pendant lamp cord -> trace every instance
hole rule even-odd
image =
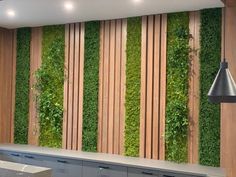
[[[223,26],[224,24],[223,28],[224,32],[223,33],[224,41],[223,48],[224,46],[223,53],[224,51],[223,57],[224,63],[226,59],[225,55],[226,57],[226,52],[225,48],[226,42],[226,7],[225,5],[224,12],[224,22]]]

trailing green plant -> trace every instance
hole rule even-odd
[[[207,94],[213,82],[219,68],[219,64],[221,56],[221,9],[209,9],[207,10],[201,10],[201,17],[200,38],[201,36],[200,45],[200,100],[200,106],[199,129],[199,160],[200,164],[204,165],[213,166],[220,166],[220,105],[211,104],[208,100]]]
[[[85,25],[85,48],[84,71],[84,84],[83,107],[83,129],[82,148],[84,151],[88,151],[97,152],[97,138],[98,116],[98,97],[99,75],[99,60],[100,30],[100,22],[86,22]]]
[[[55,147],[61,147],[62,141],[62,131],[63,109],[63,95],[64,73],[64,50],[65,46],[64,35],[64,26],[49,26],[43,27],[42,57],[42,63],[41,67],[37,70],[36,75],[37,82],[35,86],[39,94],[37,96],[38,109],[40,121],[39,120],[40,127],[40,131],[39,142],[40,146]]]
[[[125,108],[126,112],[125,125],[125,155],[130,156],[139,156],[139,140],[140,108],[140,95],[141,73],[141,17],[135,18],[129,18],[127,24],[127,47],[126,54],[127,52],[126,75],[126,85]]]
[[[167,47],[167,94],[166,117],[166,130],[165,134],[166,146],[166,153],[165,155],[167,160],[178,162],[187,162],[187,146],[188,124],[188,85],[189,63],[189,13],[174,13],[168,15]]]
[[[30,28],[21,28],[17,30],[17,49],[16,70],[16,83],[15,104],[15,109],[14,130],[14,143],[19,144],[27,144],[28,142],[28,124],[29,102],[29,93],[30,63],[30,40],[31,32]]]

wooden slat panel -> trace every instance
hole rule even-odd
[[[12,124],[13,122],[13,113],[14,105],[13,107],[14,101],[13,102],[14,97],[13,92],[14,91],[13,87],[15,81],[13,81],[15,72],[15,64],[16,58],[14,58],[16,53],[15,48],[15,31],[13,30],[8,30],[0,28],[0,121],[1,125],[0,134],[0,143],[9,143],[12,141],[13,135],[12,136],[13,131],[11,131],[13,126]]]
[[[105,45],[104,41],[105,29],[105,24],[103,20],[100,24],[100,54],[99,71],[99,105],[98,112],[99,110],[98,117],[98,152],[102,152],[102,141],[103,135],[102,137],[103,128],[102,130],[103,114],[103,91],[104,73],[104,43]]]
[[[110,52],[109,61],[109,99],[108,122],[108,153],[113,153],[113,142],[115,137],[114,136],[114,82],[115,76],[114,78],[115,66],[115,28],[116,28],[114,19],[110,23],[110,43],[109,54]]]
[[[228,177],[235,177],[236,175],[236,170],[235,166],[236,162],[235,160],[236,154],[236,143],[235,139],[236,135],[236,128],[235,130],[236,121],[235,117],[236,113],[236,105],[234,104],[222,104],[221,107],[221,161],[221,167],[225,168],[227,176]],[[226,45],[225,43],[226,51],[226,56],[227,60],[229,63],[229,69],[235,81],[236,77],[236,49],[235,51],[236,42],[235,37],[236,39],[236,20],[235,22],[236,16],[236,6],[232,7],[227,7],[226,10],[226,22],[225,20],[226,26],[226,37]]]
[[[108,87],[109,81],[109,50],[110,42],[109,38],[110,34],[110,23],[111,22],[107,21],[105,23],[105,31],[104,48],[104,69],[103,73],[104,71],[103,77],[104,75],[103,90],[103,118],[102,131],[103,129],[102,136],[103,136],[102,141],[102,152],[107,152],[108,144],[108,107],[109,89],[109,85]]]
[[[161,37],[160,28],[161,27],[160,20],[160,15],[156,15],[155,17],[155,21],[154,42],[154,51],[153,76],[153,120],[153,125],[152,149],[152,158],[155,159],[159,159],[159,115],[159,108],[160,97],[159,92],[160,84],[159,86],[160,76],[160,52],[161,54],[160,47],[160,35]]]
[[[122,37],[122,22],[121,20],[117,20],[116,24],[115,45],[116,50],[115,51],[115,80],[114,78],[115,84],[115,89],[114,94],[115,92],[115,99],[114,97],[115,102],[114,107],[114,154],[119,154],[120,130],[120,108],[121,108],[120,104],[121,82],[121,63],[122,65],[121,59],[122,49],[121,45]]]
[[[69,37],[70,39],[69,32],[69,25],[68,23],[65,27],[65,62],[64,77],[65,75],[64,84],[64,97],[63,106],[64,110],[63,117],[63,141],[62,145],[65,150],[67,147],[67,137],[68,131],[67,133],[68,121],[68,88],[69,68]]]
[[[80,62],[80,56],[79,58],[80,50],[80,25],[81,24],[77,23],[75,25],[75,34],[74,38],[75,42],[74,55],[74,76],[73,81],[74,79],[73,94],[73,108],[74,106],[73,113],[73,123],[72,128],[73,126],[72,135],[72,149],[75,150],[77,149],[78,133],[78,121],[79,109],[78,111],[79,106],[76,105],[80,105],[79,102],[79,80]]]
[[[145,134],[146,130],[145,126],[146,124],[146,81],[146,64],[147,50],[146,52],[147,46],[146,48],[147,42],[147,17],[145,16],[143,17],[142,18],[142,37],[141,56],[141,93],[140,106],[141,104],[140,113],[140,147],[139,149],[140,153],[140,157],[145,157],[145,153],[146,133]]]
[[[40,67],[41,66],[41,62],[42,40],[42,29],[41,27],[31,28],[31,32],[30,61],[30,84],[29,103],[29,120],[28,139],[28,144],[33,145],[38,145],[39,131],[39,118],[37,112],[36,104],[35,99],[36,101],[36,96],[35,89],[33,89],[35,82],[36,82],[35,73]]]
[[[120,141],[119,154],[123,154],[124,152],[124,138],[125,120],[125,98],[126,86],[125,88],[126,82],[126,51],[127,33],[127,19],[123,19],[122,22],[122,36],[121,57],[122,55],[121,62],[121,83],[120,81],[121,85],[120,102]]]
[[[152,120],[153,102],[152,98],[153,90],[153,48],[154,22],[154,16],[149,16],[148,19],[148,35],[147,60],[147,100],[146,120],[146,158],[151,158],[152,156]]]
[[[189,88],[189,123],[190,121],[189,127],[188,148],[188,161],[191,163],[197,163],[198,161],[198,130],[199,104],[199,47],[200,33],[199,35],[200,27],[200,13],[198,12],[191,12],[190,15],[190,25],[189,23],[190,30],[190,34],[192,34],[192,38],[190,40],[191,53],[190,54],[190,72],[189,79],[190,77]]]
[[[167,15],[165,14],[162,15],[161,30],[161,63],[160,74],[161,72],[160,79],[161,77],[160,84],[160,128],[159,132],[160,136],[159,149],[160,147],[159,154],[159,159],[161,160],[165,160],[165,136],[164,138],[165,131],[165,127],[166,101],[166,59],[167,41]]]
[[[81,23],[80,34],[80,60],[79,77],[79,108],[78,125],[78,145],[77,150],[81,150],[82,148],[82,138],[83,116],[83,87],[84,79],[83,81],[84,75],[84,38],[85,28],[84,23]]]

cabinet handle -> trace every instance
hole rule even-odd
[[[67,161],[63,160],[57,160],[57,162],[61,163],[65,163],[63,164],[68,163]]]
[[[18,154],[9,154],[12,156],[17,157],[21,156]]]
[[[143,171],[142,174],[147,175],[153,175],[153,173],[149,172],[147,172]]]
[[[26,155],[23,157],[30,159],[34,159],[34,157],[32,156]]]
[[[98,166],[98,168],[102,169],[100,170],[105,169],[109,169],[109,167],[105,166]]]
[[[176,176],[170,175],[163,175],[163,177],[174,177]]]

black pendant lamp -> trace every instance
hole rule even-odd
[[[225,32],[226,8],[224,10],[224,60],[221,62],[220,67],[220,68],[212,85],[208,93],[208,98],[210,102],[215,103],[236,103],[236,85],[232,76],[228,68],[228,62],[226,62],[225,55]]]

